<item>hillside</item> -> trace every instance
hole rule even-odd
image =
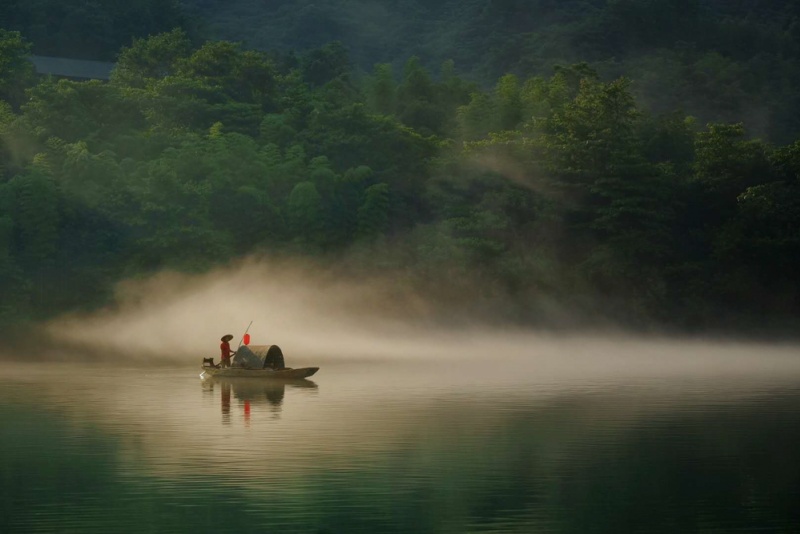
[[[773,0],[408,0],[320,0],[312,3],[296,0],[129,0],[111,0],[95,4],[74,0],[9,0],[0,4],[0,28],[19,31],[33,44],[34,53],[88,59],[111,60],[135,39],[182,27],[197,45],[210,38],[233,41],[258,50],[301,53],[334,41],[343,42],[355,67],[369,73],[376,63],[391,63],[397,76],[408,57],[416,56],[433,72],[445,61],[453,60],[458,74],[487,87],[503,74],[512,73],[522,77],[552,74],[554,66],[586,62],[606,80],[623,75],[634,81],[632,91],[644,108],[657,113],[679,109],[704,123],[714,121],[744,121],[750,133],[778,142],[790,142],[800,130],[800,97],[794,89],[800,82],[800,3]]]
[[[658,1],[643,2],[540,2],[542,17],[525,17],[517,2],[413,4],[388,4],[380,17],[343,0],[328,14],[354,31],[291,11],[295,3],[271,4],[260,28],[256,12],[231,12],[236,3],[199,2],[175,11],[158,11],[167,4],[137,0],[152,16],[138,27],[122,2],[109,2],[94,12],[111,18],[97,27],[120,29],[94,49],[101,58],[122,42],[110,82],[37,78],[28,59],[31,51],[83,54],[88,33],[74,43],[53,19],[44,34],[28,19],[27,31],[53,39],[33,42],[17,31],[0,31],[0,328],[44,320],[62,313],[110,304],[118,281],[169,271],[201,273],[253,256],[293,258],[362,279],[395,279],[397,289],[445,306],[441,317],[559,326],[614,323],[642,329],[727,329],[736,333],[795,331],[800,314],[800,131],[796,127],[797,28],[779,3]],[[235,19],[241,22],[238,38],[249,33],[284,44],[267,52],[231,41],[198,38],[199,16],[214,22],[203,30],[220,32]],[[3,15],[26,13],[44,17],[50,2],[4,4]],[[192,30],[155,31],[174,13]],[[354,46],[353,41],[373,34],[372,52]],[[358,34],[356,22],[383,21]],[[336,40],[348,37],[351,51]]]
[[[521,76],[550,75],[554,66],[587,61],[606,79],[624,75],[634,80],[633,92],[646,107],[658,113],[679,108],[702,122],[744,120],[752,133],[783,142],[791,140],[800,130],[800,98],[794,89],[800,84],[800,4],[780,1],[660,0],[460,0],[405,1],[321,0],[311,3],[294,0],[266,2],[255,0],[182,0],[187,11],[207,22],[207,32],[215,38],[244,42],[248,46],[266,50],[306,50],[337,40],[345,44],[355,65],[369,72],[375,63],[392,63],[397,73],[409,56],[417,55],[426,66],[436,71],[443,61],[453,59],[459,74],[485,85],[508,72]]]

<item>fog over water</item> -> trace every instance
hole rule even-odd
[[[8,473],[0,531],[140,532],[144,523],[160,531],[271,532],[620,532],[662,532],[752,531],[789,532],[797,524],[800,352],[795,345],[636,337],[619,333],[572,335],[441,319],[443,307],[391,280],[346,278],[305,264],[250,261],[213,273],[191,276],[166,273],[120,286],[116,306],[91,315],[64,317],[47,326],[56,343],[44,357],[60,361],[44,365],[26,360],[7,362],[7,385],[0,393],[0,434],[7,453],[1,471]],[[217,356],[220,335],[232,332],[239,339],[251,320],[252,344],[278,344],[291,367],[320,366],[312,380],[200,379],[201,357]],[[49,469],[30,469],[46,457]]]
[[[47,326],[53,338],[102,355],[102,359],[130,364],[158,361],[170,365],[196,364],[203,357],[217,357],[219,337],[230,332],[237,344],[251,320],[251,344],[277,344],[283,349],[289,366],[368,361],[472,362],[489,367],[509,364],[532,369],[541,376],[552,375],[553,379],[667,375],[705,375],[800,369],[800,350],[797,346],[662,338],[638,338],[617,333],[581,335],[492,327],[476,322],[463,327],[443,326],[442,307],[407,289],[396,280],[342,278],[330,272],[295,262],[278,263],[250,260],[222,270],[195,276],[166,273],[144,280],[120,284],[117,306],[91,315],[64,317]],[[483,379],[489,380],[492,372],[484,372]]]

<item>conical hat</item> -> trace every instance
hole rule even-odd
[[[230,334],[226,334],[228,335],[224,335],[221,339],[223,342],[232,340],[234,336]]]

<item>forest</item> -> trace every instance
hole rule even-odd
[[[165,270],[203,272],[247,256],[298,257],[353,274],[393,276],[431,298],[457,307],[466,315],[507,323],[556,327],[583,327],[604,322],[644,330],[792,333],[800,320],[800,102],[794,88],[800,78],[798,9],[783,2],[704,2],[687,0],[534,2],[547,16],[525,18],[521,1],[465,2],[434,54],[434,28],[421,23],[455,15],[450,2],[412,3],[383,39],[380,54],[337,39],[344,31],[298,32],[327,42],[243,42],[216,37],[225,18],[203,19],[201,15],[223,9],[222,2],[107,2],[74,24],[96,24],[105,32],[72,32],[54,7],[86,2],[8,2],[0,15],[0,125],[0,323],[6,331],[75,310],[90,310],[111,303],[115,283]],[[116,60],[110,83],[36,77],[27,55],[69,49],[74,57]],[[318,2],[342,21],[361,3]],[[291,0],[261,8],[292,18]],[[390,39],[401,29],[414,48]],[[76,33],[96,42],[72,41]]]

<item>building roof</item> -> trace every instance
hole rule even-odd
[[[54,57],[38,56],[33,55],[30,59],[34,65],[37,73],[43,75],[49,75],[79,79],[91,79],[108,80],[115,63],[107,62]]]

